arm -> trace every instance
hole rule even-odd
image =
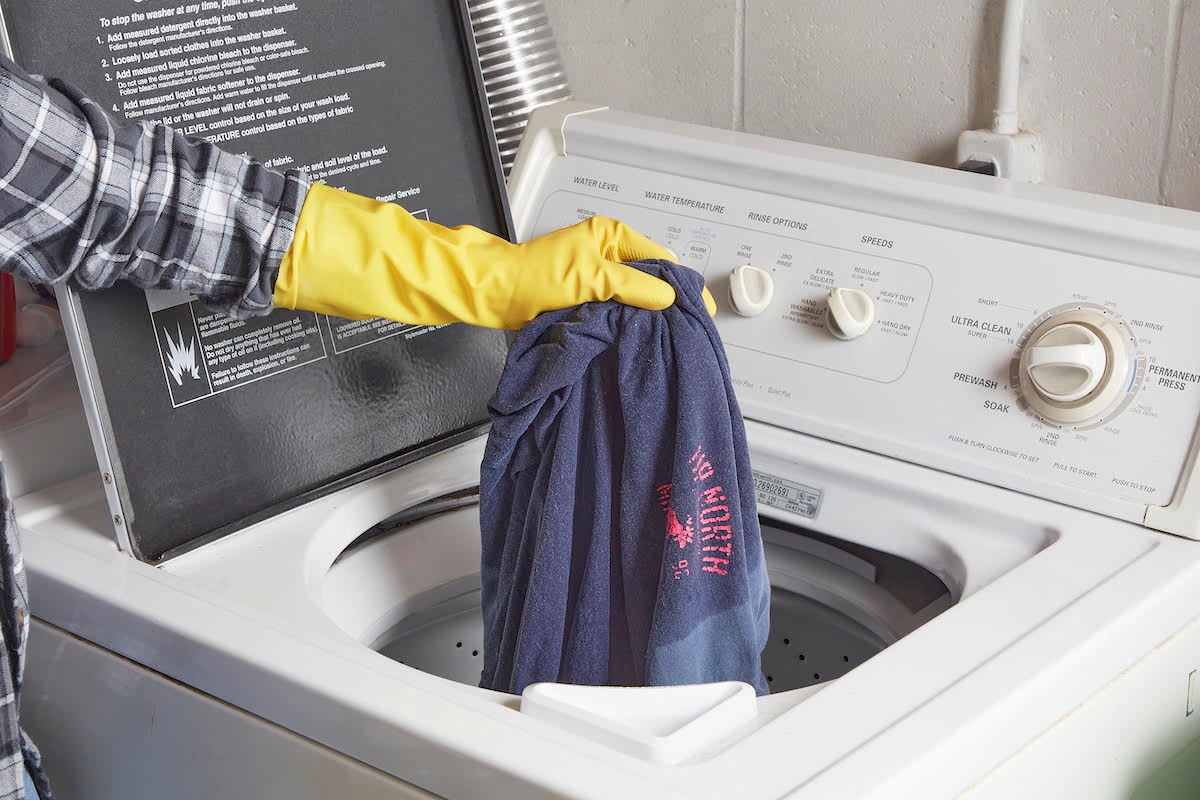
[[[71,281],[85,289],[106,288],[123,278],[141,287],[190,291],[216,310],[242,317],[269,313],[276,305],[356,318],[385,317],[417,325],[460,321],[496,328],[517,329],[541,312],[609,298],[650,309],[663,309],[675,301],[671,285],[619,262],[669,257],[668,251],[614,220],[598,217],[518,245],[469,226],[450,229],[411,216],[404,208],[321,186],[312,187],[301,171],[275,172],[246,157],[231,155],[204,141],[188,138],[160,124],[118,122],[68,84],[53,80],[45,86],[0,55],[0,269],[37,283]]]
[[[300,172],[277,173],[246,157],[229,154],[206,142],[191,139],[160,125],[116,121],[72,87],[54,80],[43,85],[0,55],[0,269],[39,284],[71,281],[85,289],[105,288],[124,278],[143,288],[165,288],[191,291],[212,307],[238,317],[269,313],[279,264],[291,242],[309,184]]]

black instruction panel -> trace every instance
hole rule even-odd
[[[119,498],[120,538],[143,560],[156,561],[452,442],[487,423],[486,405],[500,374],[507,345],[503,334],[462,325],[418,327],[381,319],[353,321],[286,309],[257,319],[234,320],[214,312],[188,293],[118,287],[108,291],[69,294],[105,446]],[[470,224],[509,238],[512,230],[464,0],[197,0],[0,0],[16,61],[31,72],[65,79],[118,117],[158,121],[280,170],[297,168],[329,185],[402,205],[416,215],[446,225]]]

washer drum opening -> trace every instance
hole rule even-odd
[[[468,492],[431,501],[375,526],[352,543],[331,566],[322,589],[323,609],[344,631],[381,654],[410,667],[460,683],[477,685],[483,665],[483,639],[479,567],[480,549],[477,498]],[[762,658],[764,672],[773,693],[799,688],[838,678],[951,605],[951,594],[943,582],[923,567],[886,553],[763,517],[761,521],[772,591],[770,636]]]

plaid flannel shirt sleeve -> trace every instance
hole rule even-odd
[[[270,313],[279,264],[291,243],[309,183],[301,171],[276,172],[249,158],[230,154],[207,142],[190,138],[161,125],[115,120],[74,88],[55,79],[43,84],[0,55],[0,269],[35,283],[71,281],[85,289],[106,288],[123,278],[141,287],[183,290],[197,295],[209,306],[239,318]]]

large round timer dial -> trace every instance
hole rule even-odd
[[[1124,325],[1097,307],[1074,305],[1055,310],[1042,318],[1022,340],[1020,351],[1014,362],[1013,381],[1031,411],[1046,421],[1078,427],[1101,423],[1118,413],[1128,400],[1133,389],[1131,380],[1137,369],[1135,341]]]

